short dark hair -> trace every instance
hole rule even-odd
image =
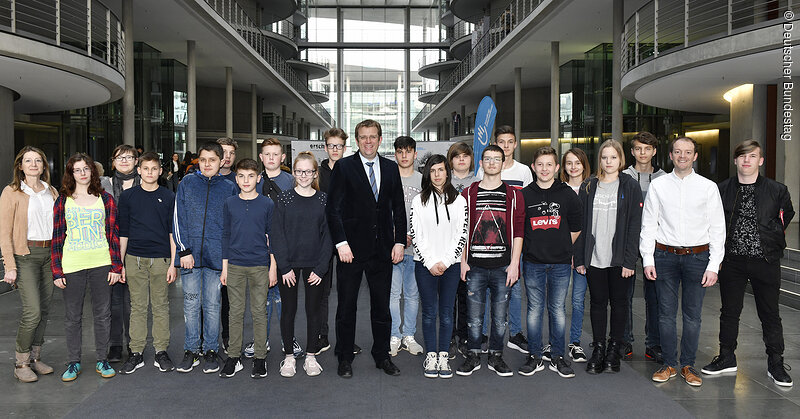
[[[224,153],[221,145],[214,141],[207,141],[199,148],[198,153],[198,157],[202,151],[210,151],[215,153],[221,160]]]
[[[381,123],[371,119],[367,119],[362,121],[357,124],[354,131],[357,138],[359,134],[359,129],[364,127],[377,128],[379,137],[382,137],[382,132]]]
[[[500,135],[505,134],[510,134],[514,136],[514,137],[516,141],[516,135],[513,127],[512,127],[508,125],[500,125],[495,129],[494,136],[495,142],[497,141],[497,137]]]
[[[447,153],[447,158],[448,162],[452,167],[452,160],[456,157],[461,154],[465,154],[470,157],[470,171],[474,170],[474,155],[471,147],[467,143],[459,141],[451,145]]]
[[[637,142],[657,148],[658,143],[657,138],[650,132],[643,131],[638,133],[632,138],[631,142]]]
[[[416,141],[412,137],[408,136],[400,136],[395,139],[394,146],[395,151],[402,149],[411,149],[416,151]]]
[[[532,163],[536,163],[537,159],[543,156],[552,155],[557,165],[559,160],[557,154],[554,148],[550,146],[543,146],[534,151]]]
[[[486,146],[482,152],[481,157],[481,159],[483,159],[486,153],[491,151],[492,152],[497,152],[501,154],[503,163],[505,160],[505,155],[503,151],[500,147],[495,144],[491,144],[487,146]]]
[[[346,142],[349,137],[341,128],[333,127],[323,132],[323,137],[327,146],[327,140],[332,137],[336,137],[340,138]]]
[[[250,170],[259,173],[259,166],[257,162],[253,159],[249,158],[244,158],[239,161],[235,166],[235,172],[242,170]]]
[[[742,155],[747,154],[751,152],[757,148],[759,150],[759,154],[763,157],[763,150],[759,142],[753,139],[749,139],[742,142],[735,147],[734,152],[734,158],[737,158]]]
[[[694,148],[694,152],[697,153],[698,145],[697,141],[690,137],[684,136],[677,138],[671,142],[670,142],[669,146],[669,150],[670,154],[672,152],[674,148],[674,144],[678,141],[687,141],[692,143]]]
[[[238,145],[237,141],[231,138],[227,137],[222,137],[217,140],[217,143],[221,145],[226,145],[233,146],[235,151],[238,149]]]
[[[139,157],[138,164],[140,168],[142,164],[142,163],[146,161],[154,161],[159,163],[160,165],[160,159],[157,153],[156,153],[152,151],[149,151],[144,153]]]

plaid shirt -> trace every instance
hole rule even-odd
[[[54,206],[54,216],[53,221],[54,227],[51,248],[51,268],[54,280],[65,276],[62,267],[63,248],[66,237],[67,229],[65,217],[65,205],[67,197],[62,194],[57,199]],[[122,273],[122,267],[117,219],[117,210],[116,205],[112,196],[106,192],[101,192],[101,198],[103,199],[105,210],[106,237],[109,244],[109,249],[112,266],[111,272],[116,273]]]

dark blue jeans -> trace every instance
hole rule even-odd
[[[458,264],[452,265],[440,276],[435,276],[420,262],[415,262],[415,276],[422,307],[422,328],[425,347],[426,352],[448,352],[453,325],[453,311],[458,284],[460,280],[460,268]],[[437,314],[439,319],[438,338],[437,337]]]
[[[656,249],[654,255],[657,278],[655,282],[659,301],[659,327],[664,365],[672,367],[694,366],[701,325],[701,316],[703,300],[706,290],[702,285],[702,278],[709,261],[709,252],[685,255],[677,255],[661,250]],[[677,316],[680,287],[682,326],[680,364],[678,364],[676,316]]]
[[[523,262],[523,270],[527,299],[528,350],[531,355],[542,357],[542,320],[546,301],[549,317],[549,342],[551,346],[551,352],[553,356],[563,356],[565,351],[565,333],[566,317],[565,302],[569,288],[571,269],[570,264],[536,264],[528,262]]]
[[[646,313],[645,330],[645,347],[652,348],[661,345],[659,329],[659,319],[658,296],[656,284],[652,281],[643,278],[644,286],[643,284]]]
[[[506,266],[491,269],[472,266],[467,274],[467,302],[469,337],[468,342],[468,348],[473,351],[479,351],[481,347],[481,335],[484,312],[486,308],[486,294],[487,288],[491,293],[491,307],[492,321],[489,342],[489,351],[494,352],[502,352],[504,335],[506,330],[508,307],[510,295],[510,287],[506,286]]]

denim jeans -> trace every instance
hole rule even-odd
[[[702,278],[709,261],[709,252],[685,255],[677,255],[661,250],[656,249],[654,255],[657,280],[655,281],[659,299],[659,327],[664,365],[676,368],[680,366],[694,366],[701,325],[701,316],[703,300],[706,289],[702,287]],[[676,316],[678,309],[679,287],[682,289],[680,294],[682,317],[682,328],[680,362],[678,365]]]
[[[203,352],[211,350],[218,352],[220,328],[221,294],[220,271],[207,268],[195,268],[193,269],[181,269],[181,278],[184,300],[185,338],[184,349],[196,353],[201,349],[200,331],[201,325],[200,315],[201,309],[203,314],[202,328],[203,336],[202,348]]]
[[[628,343],[633,343],[634,341],[632,319],[633,321],[633,299],[635,292],[635,281],[631,281],[628,285],[627,293],[628,305],[626,316],[626,320],[625,327],[623,335],[623,340]]]
[[[419,302],[419,294],[415,277],[415,267],[413,255],[405,254],[402,261],[392,266],[392,278],[390,294],[390,304],[389,306],[392,320],[391,325],[391,336],[394,337],[414,336],[416,329],[416,325]],[[403,299],[403,312],[401,316],[400,305],[401,295]],[[402,322],[402,333],[401,330],[401,320]]]
[[[569,287],[571,266],[567,264],[536,264],[524,261],[523,272],[528,302],[527,307],[528,349],[530,354],[538,357],[542,356],[542,319],[544,312],[546,297],[549,319],[549,342],[551,346],[551,352],[553,356],[563,356],[565,351],[565,328],[566,318],[565,302]]]
[[[643,278],[644,286],[643,284],[646,313],[645,324],[645,347],[650,348],[660,346],[659,319],[658,297],[657,288],[655,282]]]
[[[569,342],[580,345],[580,340],[582,333],[582,327],[585,308],[584,304],[587,287],[587,280],[586,276],[579,273],[572,268],[572,308],[570,334]]]
[[[452,264],[441,276],[435,276],[420,262],[415,262],[415,273],[422,304],[422,329],[426,352],[448,352],[453,322],[453,309],[460,276],[460,267]],[[439,319],[438,326],[438,339],[437,336],[437,314]]]
[[[511,286],[511,293],[509,303],[509,324],[510,332],[509,336],[513,336],[522,332],[521,319],[521,303],[522,297],[520,281],[520,279]],[[522,268],[522,263],[520,263],[520,273]]]
[[[273,311],[277,313],[278,322],[280,323],[282,307],[281,296],[279,291],[279,287],[276,285],[270,288],[269,288],[266,301],[266,310],[267,322],[266,331],[267,341],[269,338],[271,326],[271,319]]]
[[[510,287],[506,287],[506,266],[491,269],[472,266],[467,274],[467,302],[469,337],[468,342],[468,348],[473,351],[479,351],[481,347],[481,336],[484,313],[486,309],[486,298],[487,288],[491,293],[492,300],[491,305],[492,321],[489,342],[489,351],[494,352],[503,352],[503,341],[507,324],[508,303],[510,296]]]

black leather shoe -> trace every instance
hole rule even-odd
[[[587,363],[586,370],[590,374],[598,374],[603,372],[605,359],[605,344],[603,341],[597,342],[597,341],[590,344],[593,348],[592,356],[590,358]]]
[[[400,371],[398,367],[389,359],[385,359],[379,362],[376,366],[376,368],[382,369],[386,374],[392,376],[396,376],[400,375]]]
[[[611,341],[607,348],[604,364],[604,368],[606,372],[615,373],[620,372],[620,359],[625,355],[621,352],[625,345],[615,341]]]
[[[340,361],[338,365],[337,373],[340,377],[345,378],[352,378],[353,374],[352,367],[352,365],[350,361]]]

